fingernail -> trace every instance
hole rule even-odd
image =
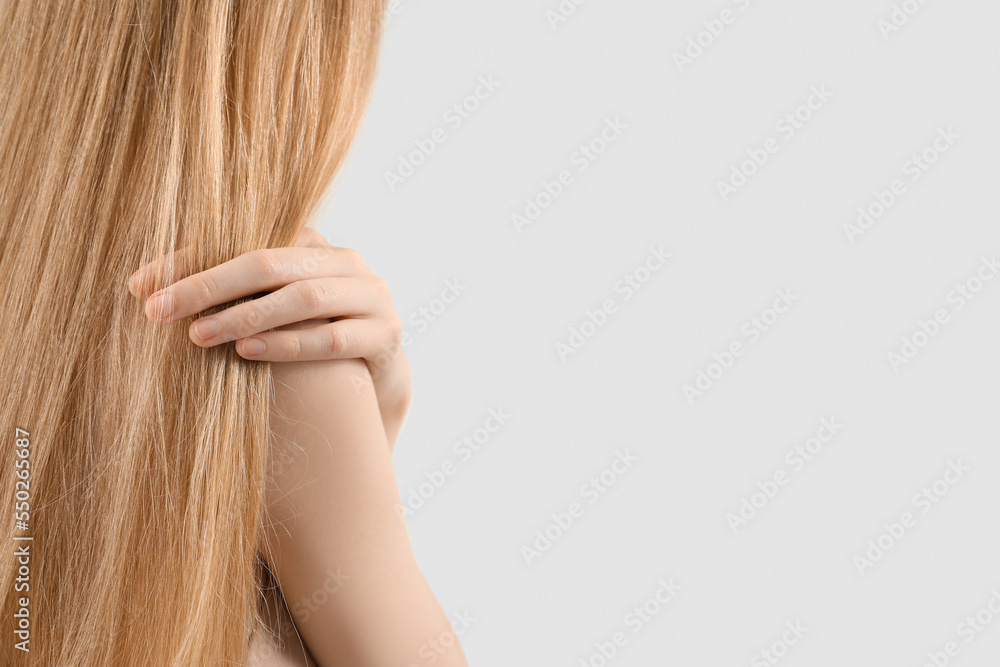
[[[214,337],[221,332],[222,327],[219,321],[213,318],[202,318],[195,322],[194,327],[196,335],[202,340],[206,340]]]
[[[266,349],[266,344],[263,340],[255,338],[251,338],[244,340],[242,348],[243,350],[243,354],[249,356],[257,356],[263,354]]]
[[[149,299],[146,303],[145,310],[148,317],[155,322],[162,322],[169,318],[176,308],[175,300],[173,295],[169,293],[165,293]]]
[[[137,291],[139,287],[139,281],[138,274],[133,274],[129,279],[127,285],[128,289],[133,296],[137,296]]]

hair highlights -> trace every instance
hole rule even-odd
[[[229,346],[202,350],[188,341],[186,321],[158,327],[149,323],[125,284],[132,271],[160,257],[182,257],[187,271],[199,271],[256,248],[288,245],[303,226],[345,155],[371,86],[383,7],[380,0],[171,0],[64,2],[57,0],[5,0],[0,8],[0,288],[5,303],[0,325],[0,454],[5,472],[0,487],[5,519],[0,534],[0,596],[3,600],[2,663],[10,665],[244,665],[258,612],[257,556],[263,472],[268,450],[269,366],[240,359]],[[17,495],[15,427],[29,431],[30,524],[18,528],[13,516]],[[29,598],[30,654],[15,648],[16,613],[24,596]],[[29,589],[14,590],[23,563],[14,556],[14,544],[28,544]]]

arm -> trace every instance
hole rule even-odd
[[[393,450],[409,409],[412,397],[410,366],[402,347],[397,346],[392,355],[387,354],[374,362],[368,362],[368,367],[373,381],[384,430],[390,451]]]
[[[266,509],[273,528],[264,535],[269,563],[280,584],[293,619],[318,665],[349,665],[353,667],[431,664],[446,667],[468,667],[446,616],[418,569],[398,507],[399,499],[381,414],[368,368],[360,359],[271,364],[276,388],[272,420],[275,468],[266,486]]]
[[[130,279],[129,290],[138,298],[146,299],[145,310],[152,322],[173,322],[249,296],[265,294],[196,319],[188,329],[192,342],[204,348],[236,341],[236,351],[246,359],[270,363],[274,382],[272,470],[265,488],[265,508],[273,525],[263,537],[262,549],[281,588],[296,626],[319,664],[378,665],[465,667],[466,662],[447,620],[416,565],[401,516],[398,493],[390,461],[390,447],[400,428],[410,401],[409,366],[401,345],[401,327],[385,283],[370,271],[356,251],[332,246],[313,230],[304,230],[293,247],[254,251],[190,276],[184,263],[169,258],[142,268]]]

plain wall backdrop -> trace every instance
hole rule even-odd
[[[998,191],[1000,143],[1000,4],[985,0],[927,1],[653,0],[391,0],[378,81],[360,134],[316,224],[333,243],[356,248],[392,288],[414,373],[415,401],[394,458],[417,556],[476,667],[614,665],[622,667],[751,665],[853,666],[996,665],[1000,659],[1000,345],[1000,241]],[[433,649],[413,664],[432,665]]]

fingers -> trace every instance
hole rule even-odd
[[[146,298],[155,292],[180,280],[188,275],[190,263],[190,248],[183,248],[177,251],[143,266],[130,277],[128,283],[128,288],[131,293],[138,298]],[[317,230],[310,228],[305,228],[297,235],[294,245],[298,247],[325,248],[335,248]]]
[[[334,246],[313,229],[304,229],[296,238],[294,247],[253,251],[199,273],[187,275],[190,259],[180,251],[142,268],[129,279],[129,290],[139,298],[148,297],[144,312],[153,322],[166,323],[192,316],[211,308],[266,291],[266,295],[198,319],[190,325],[189,337],[202,348],[237,340],[236,351],[246,358],[263,361],[297,361],[356,358],[371,358],[389,353],[393,355],[400,349],[401,326],[392,308],[387,286],[366,267],[357,251]],[[301,324],[323,323],[303,328]]]
[[[258,334],[236,342],[236,350],[242,357],[253,360],[276,362],[311,361],[333,359],[372,358],[384,353],[394,354],[400,347],[400,335],[398,323],[387,325],[380,320],[347,319],[306,329],[272,331]]]
[[[369,314],[373,302],[377,297],[377,286],[373,281],[347,278],[322,278],[295,282],[263,297],[234,306],[212,315],[200,318],[190,325],[189,337],[202,348],[244,338],[282,326],[306,320],[347,317],[363,317]]]
[[[325,248],[313,247],[297,247],[270,249],[253,251],[202,272],[185,277],[151,295],[145,306],[146,316],[155,322],[166,323],[194,315],[206,309],[261,292],[276,290],[294,282],[326,277],[349,277],[363,273],[364,264],[355,260],[356,251],[330,246]]]
[[[154,292],[181,279],[187,275],[189,263],[189,249],[182,249],[168,255],[143,266],[130,277],[128,283],[128,289],[135,297],[144,299]]]

